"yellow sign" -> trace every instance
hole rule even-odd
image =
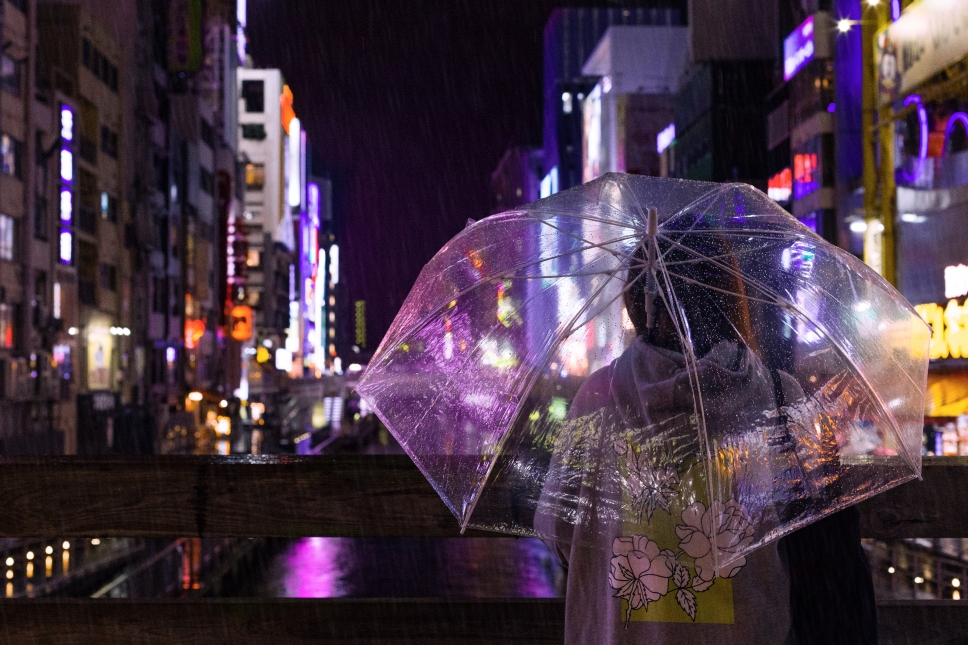
[[[256,361],[259,363],[264,363],[270,360],[271,355],[268,349],[262,346],[257,348],[256,357]]]
[[[956,300],[952,298],[944,308],[934,303],[915,305],[915,309],[932,328],[932,333],[929,351],[930,359],[959,358],[968,358],[968,302],[960,306]]]
[[[113,348],[113,339],[107,328],[91,326],[87,332],[87,386],[89,390],[106,390],[111,389],[111,355]]]

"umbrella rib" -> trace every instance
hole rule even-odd
[[[686,282],[700,286],[704,288],[720,292],[725,294],[743,298],[752,301],[782,307],[785,301],[781,299],[772,301],[759,298],[745,294],[739,294],[735,292],[716,287],[688,277],[669,271],[665,271],[670,275]]]
[[[491,460],[472,501],[465,518],[462,522],[461,532],[463,533],[470,521],[484,486],[488,480],[493,469],[497,462],[497,456],[501,454],[503,447],[507,440],[507,431],[499,440],[494,449],[495,458]],[[545,359],[541,365],[541,369],[531,370],[531,374],[523,385],[522,394],[529,392],[540,371],[548,364],[557,349],[574,330],[572,329],[569,333],[560,335],[556,342],[550,347]],[[609,278],[598,287],[572,319],[573,322],[584,313],[613,278]],[[507,428],[512,428],[522,410],[522,406],[517,406],[508,423]],[[567,329],[571,329],[571,322]]]
[[[758,280],[742,273],[726,264],[711,259],[686,246],[679,243],[664,236],[660,236],[669,243],[701,259],[706,259],[716,266],[744,282],[755,287],[762,293],[768,296],[775,298],[779,301],[783,301],[783,298],[770,287],[763,284]]]
[[[454,300],[478,288],[482,285],[492,280],[505,279],[520,279],[528,276],[518,276],[508,275],[509,272],[515,272],[528,267],[597,248],[607,251],[615,258],[621,260],[625,259],[622,255],[604,247],[604,245],[623,241],[627,239],[632,239],[639,236],[633,234],[620,238],[598,243],[592,243],[582,238],[574,237],[590,244],[588,246],[573,250],[553,256],[530,261],[508,268],[499,273],[481,276],[477,281],[465,288],[453,293],[435,308],[431,310],[420,320],[418,324],[413,326],[412,330],[395,342],[398,344],[405,341],[411,336],[427,321],[440,314]],[[568,273],[552,277],[569,277]]]
[[[637,224],[618,220],[612,220],[601,217],[590,215],[581,215],[553,208],[537,207],[531,210],[526,211],[531,218],[543,222],[547,220],[534,216],[537,214],[542,214],[584,221],[590,221],[597,222],[620,228],[625,228],[644,231],[644,227]],[[617,215],[623,213],[616,211]]]
[[[707,479],[707,494],[710,505],[714,499],[712,475],[715,471],[713,467],[713,457],[708,433],[705,421],[704,405],[698,379],[698,373],[697,360],[690,340],[684,332],[688,327],[688,321],[681,309],[669,278],[669,271],[663,267],[661,273],[666,284],[667,296],[660,287],[658,291],[663,300],[680,340],[680,347],[686,363],[686,372],[693,398],[693,409],[695,413],[703,447],[706,454],[706,464],[707,472],[711,474]],[[664,265],[664,260],[661,256],[657,259],[660,265]]]

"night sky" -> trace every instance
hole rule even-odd
[[[560,6],[622,6],[605,2],[557,2],[553,0],[392,1],[249,0],[249,51],[258,67],[279,67],[293,90],[295,110],[309,133],[316,165],[334,176],[334,203],[342,241],[341,260],[351,301],[366,299],[368,348],[375,348],[423,266],[470,218],[486,217],[492,204],[489,178],[508,145],[541,144],[543,28],[553,8]],[[622,3],[633,7],[654,3]],[[353,321],[344,321],[349,334]]]

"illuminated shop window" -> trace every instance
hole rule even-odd
[[[264,164],[248,163],[245,169],[245,174],[246,190],[262,190],[264,186],[265,176],[265,168]]]
[[[14,260],[15,238],[15,220],[9,216],[0,214],[0,259],[9,260]]]

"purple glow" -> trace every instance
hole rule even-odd
[[[788,81],[814,58],[815,49],[814,42],[814,17],[811,15],[788,36],[784,40],[784,81]]]
[[[285,589],[283,595],[287,597],[306,598],[325,598],[346,596],[344,585],[340,584],[344,566],[340,566],[340,559],[344,538],[311,537],[297,541],[293,548],[287,563],[286,576],[283,581]]]
[[[968,115],[964,112],[956,112],[951,114],[947,122],[945,129],[945,139],[946,145],[952,133],[957,122],[961,122],[967,133],[968,133]]]
[[[902,178],[908,183],[913,183],[919,178],[923,170],[923,165],[927,157],[928,145],[928,131],[929,127],[927,111],[919,95],[909,95],[904,102],[905,107],[912,104],[916,104],[919,123],[919,147],[917,169],[913,174],[909,173],[903,167],[900,169]]]
[[[832,102],[826,108],[828,113],[834,113],[836,110],[836,104]]]
[[[901,13],[900,0],[891,0],[891,6],[890,4],[891,14],[891,21],[897,21]]]

